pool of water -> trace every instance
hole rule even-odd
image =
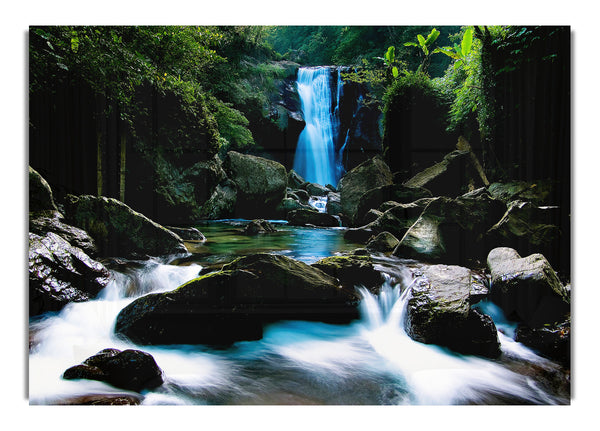
[[[310,264],[322,258],[350,251],[362,246],[344,239],[345,228],[320,228],[289,226],[286,221],[271,220],[270,222],[278,232],[260,234],[252,236],[245,235],[241,233],[249,220],[234,219],[236,220],[223,220],[199,223],[194,226],[204,234],[206,241],[202,243],[187,243],[188,248],[193,255],[189,260],[199,263],[210,264],[230,261],[236,257],[249,254],[265,252],[280,254]]]

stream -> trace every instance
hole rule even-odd
[[[323,257],[357,248],[343,239],[343,229],[291,227],[274,220],[278,233],[245,238],[238,233],[245,221],[229,220],[197,226],[207,237],[190,258],[170,262],[157,260],[133,262],[113,274],[113,280],[94,301],[70,304],[58,313],[48,313],[30,320],[29,385],[29,404],[63,404],[78,397],[99,394],[128,394],[140,398],[143,405],[432,405],[471,404],[569,404],[569,396],[557,382],[562,378],[560,367],[513,340],[515,324],[506,320],[492,303],[483,303],[476,305],[493,317],[498,328],[503,355],[497,360],[459,355],[437,346],[418,343],[408,336],[404,327],[405,306],[410,294],[409,273],[400,260],[386,258],[386,266],[395,268],[395,277],[385,282],[377,296],[358,286],[361,296],[360,319],[346,325],[298,321],[281,321],[266,327],[262,340],[236,343],[227,349],[216,349],[201,345],[139,346],[116,337],[113,332],[116,317],[120,310],[135,299],[148,293],[168,291],[197,276],[202,269],[231,260],[237,256],[258,252],[280,253],[310,264]],[[65,370],[108,347],[120,349],[138,349],[150,353],[164,373],[164,384],[141,395],[118,389],[102,382],[87,380],[65,380],[60,377]]]

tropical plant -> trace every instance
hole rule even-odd
[[[417,34],[417,42],[411,41],[405,42],[403,46],[412,46],[420,49],[420,54],[422,58],[421,63],[416,71],[426,73],[429,65],[431,56],[434,53],[431,49],[437,39],[440,35],[440,33],[437,29],[433,28],[427,37],[425,37],[421,34]]]

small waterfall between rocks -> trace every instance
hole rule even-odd
[[[88,380],[65,380],[60,377],[64,370],[105,348],[140,349],[151,354],[164,373],[164,385],[142,394],[142,405],[161,405],[326,404],[332,405],[381,404],[491,404],[508,402],[530,404],[560,404],[565,402],[546,393],[527,372],[516,372],[502,362],[455,354],[438,346],[422,344],[411,339],[405,327],[406,304],[410,298],[412,277],[410,271],[401,272],[398,283],[385,282],[377,295],[359,286],[361,318],[348,325],[340,325],[302,321],[281,321],[265,327],[263,339],[256,341],[239,342],[227,349],[216,350],[203,345],[139,346],[114,335],[113,328],[118,312],[137,297],[150,293],[171,290],[197,275],[201,267],[197,265],[179,266],[149,262],[123,273],[115,273],[115,279],[96,300],[71,304],[59,313],[51,313],[30,324],[37,340],[29,355],[29,395],[31,404],[57,404],[88,394],[117,394],[128,393],[101,382]],[[502,348],[520,361],[518,369],[530,364],[537,368],[546,366],[546,361],[521,345],[503,338]]]
[[[300,68],[298,72],[297,86],[306,125],[299,137],[295,155],[293,168],[307,181],[323,185],[329,184],[336,186],[342,174],[341,160],[335,149],[336,136],[339,131],[339,112],[338,107],[341,94],[341,77],[338,69],[337,90],[334,95],[331,88],[331,68],[325,67],[315,67],[313,68]]]

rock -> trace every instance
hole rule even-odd
[[[491,318],[471,308],[470,292],[474,290],[471,284],[479,282],[469,269],[457,266],[439,265],[424,265],[416,272],[410,297],[407,304],[407,332],[414,340],[429,344],[435,344],[447,347],[461,354],[471,354],[495,358],[500,355],[500,347],[495,326]]]
[[[326,213],[321,213],[313,210],[301,209],[289,211],[287,218],[290,225],[297,226],[305,226],[309,225],[323,227],[340,227],[340,220],[334,216]]]
[[[296,172],[296,171],[292,169],[288,172],[287,177],[287,185],[293,189],[299,189],[303,187],[303,185],[307,183],[305,179]]]
[[[541,181],[534,183],[530,183],[522,181],[512,181],[505,183],[491,183],[487,189],[491,196],[508,204],[512,201],[521,201],[530,202],[536,206],[553,204],[550,199],[552,195],[552,187],[550,183],[546,181]]]
[[[380,218],[382,215],[383,217],[383,212],[380,211],[375,209],[371,209],[363,216],[362,221],[363,223],[368,224],[374,222]]]
[[[308,204],[310,197],[309,193],[305,190],[301,189],[296,189],[298,190],[294,190],[294,192],[298,198],[300,202],[304,204]]]
[[[309,205],[301,203],[299,200],[295,200],[289,197],[283,199],[281,203],[278,206],[276,210],[277,214],[282,218],[287,219],[290,212],[296,210],[301,210],[314,211],[313,207]]]
[[[487,194],[475,197],[463,196],[458,198],[438,197],[429,202],[417,220],[407,230],[393,255],[424,260],[457,264],[464,264],[468,261],[479,259],[489,249],[484,237],[485,233],[500,217],[505,208],[504,204],[491,198]]]
[[[363,222],[364,215],[371,209],[376,209],[382,205],[385,201],[395,201],[399,203],[410,203],[423,198],[430,198],[432,196],[430,191],[421,187],[408,187],[404,185],[394,184],[374,188],[366,192],[360,197],[357,209],[356,218],[357,222]]]
[[[487,258],[487,264],[491,274],[491,286],[490,299],[500,307],[509,319],[523,322],[531,328],[537,328],[545,324],[565,321],[565,317],[570,311],[570,298],[569,294],[544,256],[540,254],[533,254],[523,258],[513,249],[505,247],[499,247],[490,251]]]
[[[330,192],[327,194],[326,213],[332,215],[339,215],[342,211],[340,193],[334,192]]]
[[[132,302],[119,313],[116,320],[115,332],[139,344],[198,344],[225,345],[242,340],[254,340],[262,338],[262,325],[280,320],[301,320],[346,323],[358,317],[357,303],[358,297],[354,291],[342,289],[337,280],[320,270],[298,261],[279,255],[257,254],[243,257],[223,266],[222,270],[199,277],[170,292],[146,295]]]
[[[373,260],[369,256],[359,254],[344,256],[333,256],[322,259],[311,265],[339,280],[346,289],[353,289],[358,286],[363,286],[372,290],[377,289],[382,285],[385,280],[381,273],[375,269]]]
[[[570,337],[571,328],[570,321],[565,321],[557,324],[547,325],[537,328],[532,328],[522,324],[518,325],[515,336],[515,341],[519,342],[535,350],[542,355],[551,359],[558,361],[565,367],[570,368],[571,357],[570,352],[571,348]]]
[[[65,240],[53,232],[49,232],[44,235],[29,233],[29,315],[33,316],[50,311],[58,311],[71,302],[83,302],[95,297],[108,283],[111,279],[110,272],[100,263],[93,260],[80,249],[72,246]]]
[[[358,221],[357,216],[358,207],[361,196],[370,190],[375,188],[392,184],[392,174],[389,168],[381,157],[377,156],[362,163],[343,176],[338,185],[338,189],[340,193],[342,211],[351,221],[354,227]]]
[[[268,216],[275,212],[277,206],[285,197],[287,185],[287,172],[284,166],[277,162],[256,156],[241,154],[231,150],[227,154],[224,166],[229,178],[237,185],[236,216],[241,217],[252,217],[257,215]]]
[[[128,394],[95,394],[93,395],[87,395],[63,399],[57,402],[58,405],[107,405],[111,406],[126,405],[137,405],[141,404],[142,400],[140,397]]]
[[[559,252],[561,235],[560,222],[561,212],[559,207],[551,206],[540,207],[529,202],[513,201],[508,204],[508,209],[499,221],[487,231],[486,236],[490,238],[490,242],[498,246],[505,246],[517,249],[520,253],[529,254],[537,252],[541,253],[551,261],[558,264],[561,256]]]
[[[169,226],[166,226],[167,229],[179,236],[182,240],[187,241],[202,242],[207,241],[205,237],[198,229],[194,228],[185,228]]]
[[[76,379],[86,379],[103,381],[119,388],[140,392],[147,389],[153,389],[163,384],[162,372],[151,355],[143,351],[130,349],[122,351],[115,349],[104,349],[86,360],[81,364],[68,369],[64,372],[62,377],[67,380]]]
[[[45,212],[30,213],[29,224],[29,231],[38,235],[43,236],[48,232],[52,232],[64,239],[71,245],[80,249],[86,254],[92,257],[96,256],[98,252],[95,242],[91,236],[84,230],[65,223],[63,215],[57,211],[43,211]]]
[[[182,254],[187,254],[187,250],[180,237],[162,226],[133,210],[123,203],[115,199],[88,195],[78,196],[68,195],[65,204],[65,208],[69,222],[87,231],[97,244],[100,255],[104,256],[134,258],[144,257],[148,255],[155,256]]]
[[[261,233],[272,233],[277,231],[269,222],[263,219],[258,219],[250,222],[246,226],[242,232],[242,234],[247,235],[257,235]]]
[[[199,217],[203,219],[214,220],[232,217],[235,213],[237,198],[237,185],[232,181],[228,179],[216,186],[210,197],[202,206]]]
[[[52,191],[49,185],[43,177],[36,171],[33,168],[29,167],[29,212],[48,211],[58,211],[54,200]]]
[[[384,231],[373,237],[367,242],[366,246],[367,250],[385,253],[389,253],[393,252],[400,242],[395,236],[388,232]]]
[[[330,189],[326,187],[319,184],[313,183],[307,183],[305,186],[306,191],[308,192],[310,196],[327,196],[331,191]]]
[[[416,187],[425,188],[431,192],[433,196],[440,196],[455,197],[461,194],[464,189],[471,183],[475,183],[478,178],[471,165],[470,156],[470,152],[466,150],[455,150],[445,156],[442,161],[437,163],[430,167],[425,169],[403,183],[407,187]]]

